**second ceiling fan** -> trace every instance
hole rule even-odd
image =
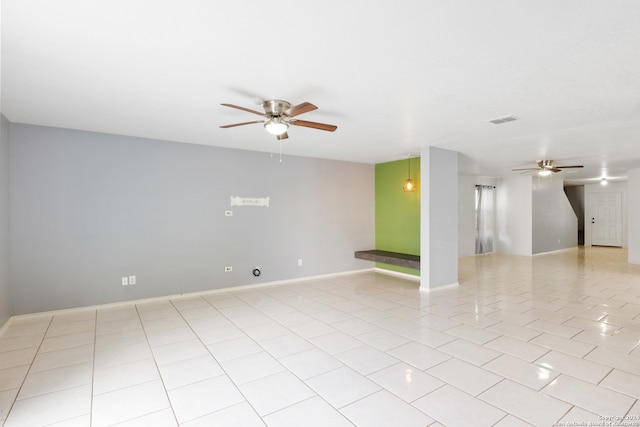
[[[564,169],[575,168],[583,168],[583,165],[559,166],[554,165],[553,160],[538,160],[537,163],[538,167],[530,168],[526,168],[512,169],[512,171],[537,171],[539,175],[544,176],[550,175],[551,173],[555,173],[560,172]]]
[[[258,123],[262,123],[266,130],[275,136],[279,140],[288,139],[287,131],[290,125],[299,126],[323,130],[332,132],[336,130],[337,126],[333,125],[302,120],[296,119],[293,117],[318,109],[314,104],[306,102],[293,106],[287,101],[274,99],[263,101],[264,113],[254,110],[232,104],[224,103],[220,105],[252,113],[263,117],[259,120],[220,126],[220,128],[228,128]]]

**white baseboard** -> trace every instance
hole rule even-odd
[[[420,280],[420,276],[413,275],[406,273],[398,272],[390,270],[379,268],[374,268],[375,273],[379,273],[392,276],[419,282]]]
[[[573,247],[565,248],[552,251],[545,252],[533,254],[532,256],[536,256],[543,255],[558,253],[577,249],[577,245]]]
[[[423,292],[429,293],[444,290],[451,289],[459,287],[459,282],[455,282],[450,284],[440,286],[433,288],[429,288],[421,286],[419,289],[422,293]]]
[[[195,292],[154,297],[95,305],[78,307],[12,316],[0,329],[0,335],[6,329],[13,319],[22,319],[34,317],[59,315],[63,314],[101,309],[122,307],[132,305],[149,303],[181,298],[188,298],[198,296],[220,293],[247,290],[264,287],[268,287],[315,280],[359,274],[367,272],[373,272],[375,269],[363,269],[361,270],[355,270],[291,279],[246,285],[242,285],[222,288]]]

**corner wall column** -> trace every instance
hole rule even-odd
[[[429,146],[421,148],[421,181],[420,188],[421,210],[420,227],[421,241],[421,270],[420,291],[431,291],[445,287],[458,285],[458,152]]]

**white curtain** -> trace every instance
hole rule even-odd
[[[491,186],[476,185],[476,225],[475,254],[482,254],[494,251],[493,243],[494,239],[494,225],[495,221],[494,204],[494,197],[495,187]]]

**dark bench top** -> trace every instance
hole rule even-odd
[[[367,260],[392,265],[411,268],[419,270],[420,268],[420,256],[402,253],[378,250],[368,250],[364,251],[357,251],[353,254],[355,258]]]

